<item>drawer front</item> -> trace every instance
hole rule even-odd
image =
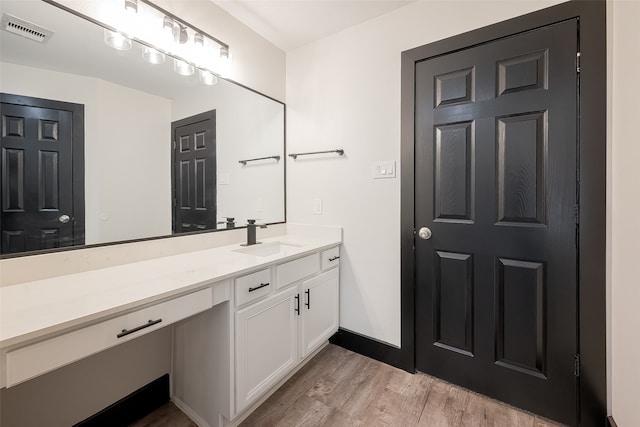
[[[9,387],[119,344],[206,310],[212,307],[212,288],[207,288],[202,290],[93,325],[24,347],[8,352],[6,356],[6,386]]]
[[[339,247],[335,247],[324,251],[321,253],[322,265],[322,270],[326,270],[338,266],[340,263],[340,252]]]
[[[276,272],[277,284],[276,289],[279,289],[292,283],[316,273],[319,272],[319,254],[316,253],[311,255],[276,266]]]
[[[270,293],[272,288],[271,280],[270,269],[265,269],[235,279],[235,302],[236,306],[240,306],[244,304],[255,300]]]

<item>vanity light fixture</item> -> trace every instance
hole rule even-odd
[[[145,46],[143,49],[143,56],[144,60],[150,63],[155,65],[159,64],[163,64],[165,62],[166,58],[165,54],[153,48]]]
[[[185,76],[189,76],[193,75],[195,71],[195,67],[193,65],[178,59],[174,58],[174,71],[178,74]]]
[[[214,74],[209,71],[200,69],[199,72],[199,78],[200,82],[206,85],[213,85],[217,84],[217,78]]]
[[[120,33],[115,31],[111,31],[107,29],[104,29],[104,39],[106,44],[111,47],[118,50],[128,50],[132,48],[132,43],[131,39]]]
[[[230,70],[231,56],[228,45],[147,0],[117,0],[109,3],[111,8],[98,19],[105,27],[105,43],[118,50],[131,50],[133,39],[143,45],[143,59],[152,64],[163,64],[167,54],[174,59],[174,71],[180,75],[191,76],[198,68],[200,81],[204,84],[211,85],[217,83],[217,76],[229,76]]]
[[[138,12],[138,1],[136,0],[125,0],[125,10],[130,13],[132,13],[134,14]]]

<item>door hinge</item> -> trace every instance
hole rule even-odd
[[[177,149],[176,148],[176,141],[174,141],[176,140],[172,141],[173,150]]]
[[[578,224],[580,223],[580,215],[579,206],[580,205],[576,204],[574,206],[574,215],[575,223]]]
[[[580,68],[581,63],[580,58],[581,57],[581,53],[579,52],[577,52],[576,57],[576,69],[577,73],[580,73],[581,67]]]
[[[580,375],[580,355],[578,354],[577,353],[574,357],[574,375],[575,377],[579,377]]]

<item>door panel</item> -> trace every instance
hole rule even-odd
[[[430,240],[415,239],[416,285],[416,365],[418,369],[567,424],[576,424],[577,384],[572,364],[577,350],[576,299],[576,223],[577,93],[576,65],[577,22],[569,21],[415,63],[415,228],[426,226],[433,230]]]
[[[81,242],[81,236],[74,236],[74,196],[77,202],[83,202],[83,195],[74,194],[73,173],[81,173],[83,165],[74,171],[72,154],[73,142],[73,113],[67,110],[2,103],[2,159],[1,163],[2,219],[1,253],[5,254],[69,246]],[[64,216],[69,217],[65,223]]]
[[[473,313],[473,255],[436,251],[434,286],[434,345],[442,347],[462,354],[473,355],[473,328],[474,324]]]
[[[456,124],[435,126],[435,217],[435,221],[464,222],[472,222],[474,209],[474,186],[475,182],[474,169],[474,131],[472,122],[464,122]]]
[[[173,229],[175,233],[212,229],[216,229],[216,132],[215,111],[181,120],[172,124],[172,140],[176,142],[174,153],[174,202]]]

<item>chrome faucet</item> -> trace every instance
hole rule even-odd
[[[247,219],[247,240],[246,244],[242,244],[242,246],[248,246],[262,243],[256,241],[256,227],[263,228],[267,228],[267,224],[256,224],[256,219]]]

